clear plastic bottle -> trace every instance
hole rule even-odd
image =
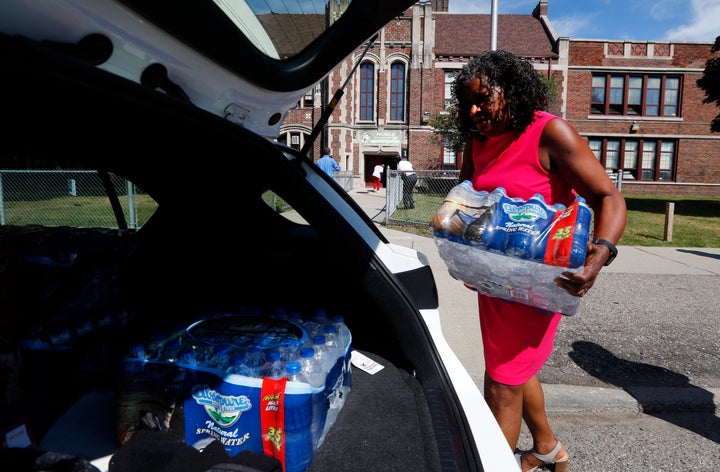
[[[324,389],[325,385],[325,374],[315,359],[314,354],[314,348],[308,347],[300,349],[300,364],[307,380],[313,390],[312,397],[312,414],[311,433],[313,449],[319,446],[320,439],[324,429],[328,407],[328,403],[326,398]]]
[[[235,352],[230,358],[230,364],[228,368],[228,372],[234,374],[250,377],[255,377],[258,375],[253,372],[251,368],[246,364],[245,359],[245,354],[242,352]]]
[[[279,351],[269,351],[266,355],[266,359],[264,364],[260,372],[260,377],[265,378],[279,379],[285,376],[285,370],[281,358]]]
[[[285,369],[287,376],[289,382],[298,382],[309,383],[307,378],[302,370],[302,364],[298,361],[292,361],[287,364]]]
[[[576,268],[584,266],[586,257],[587,247],[590,231],[590,224],[592,217],[592,212],[583,197],[577,196],[576,201],[578,204],[571,252],[569,266],[571,268]]]
[[[264,363],[265,357],[264,353],[259,347],[255,346],[249,346],[245,353],[245,363],[250,371],[250,377],[258,378],[260,375],[260,371]]]
[[[325,345],[327,349],[328,363],[331,366],[335,364],[338,358],[343,357],[344,353],[338,341],[337,329],[334,324],[331,323],[324,326]]]
[[[331,321],[336,328],[338,337],[338,343],[342,348],[344,353],[347,353],[351,343],[351,335],[350,331],[348,327],[345,323],[344,317],[339,315],[331,317]]]
[[[232,354],[230,347],[226,345],[222,345],[214,348],[212,357],[211,361],[213,365],[209,366],[218,370],[226,371],[230,365],[230,358]]]
[[[312,388],[316,389],[324,386],[325,382],[324,374],[320,366],[315,359],[315,352],[313,347],[305,347],[300,350],[300,354],[299,361],[302,367],[302,371]]]
[[[325,375],[326,375],[329,370],[330,365],[331,361],[327,351],[326,340],[325,336],[321,334],[313,336],[313,348],[315,352],[314,357],[316,361]]]

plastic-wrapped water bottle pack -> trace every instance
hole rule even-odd
[[[430,223],[439,252],[452,275],[483,294],[536,307],[543,312],[571,315],[576,313],[581,299],[556,286],[555,279],[568,271],[579,272],[583,269],[590,232],[592,213],[582,197],[577,197],[571,206],[548,205],[540,194],[526,200],[509,197],[501,186],[491,192],[474,190],[470,181],[465,181],[452,189]]]

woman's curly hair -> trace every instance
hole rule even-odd
[[[528,127],[533,120],[535,111],[547,109],[550,103],[548,87],[529,61],[518,57],[508,51],[500,50],[496,50],[483,53],[469,61],[457,76],[452,87],[453,97],[456,103],[455,118],[459,130],[463,137],[468,138],[476,128],[470,116],[470,111],[471,104],[466,101],[463,95],[463,89],[466,83],[473,78],[480,77],[485,81],[489,87],[498,87],[503,91],[510,118],[510,129],[515,131],[522,132]]]

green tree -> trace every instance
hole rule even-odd
[[[456,154],[463,150],[465,140],[457,128],[456,115],[456,108],[452,106],[445,111],[435,115],[430,115],[428,123],[433,129],[432,141],[436,144],[448,148]]]
[[[714,103],[720,108],[720,57],[715,57],[706,61],[706,65],[702,77],[696,81],[697,86],[705,92],[705,98],[702,102],[706,104]],[[710,122],[710,128],[711,132],[720,132],[720,113]],[[717,36],[711,50],[714,53],[720,51],[720,36]]]

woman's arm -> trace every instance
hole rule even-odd
[[[540,140],[539,153],[541,164],[551,171],[556,173],[572,186],[578,194],[584,198],[593,211],[594,217],[593,239],[601,238],[615,244],[620,240],[626,226],[626,204],[623,196],[610,179],[605,170],[593,153],[586,142],[566,120],[554,119],[546,125]],[[583,295],[593,284],[599,272],[610,256],[610,251],[606,246],[589,244],[583,274],[566,275],[568,279],[559,281],[559,285],[572,294]]]
[[[459,182],[461,183],[467,180],[471,180],[473,176],[474,170],[474,166],[472,158],[472,138],[469,138],[466,143],[464,149],[462,158],[463,158],[462,166],[459,175]]]

